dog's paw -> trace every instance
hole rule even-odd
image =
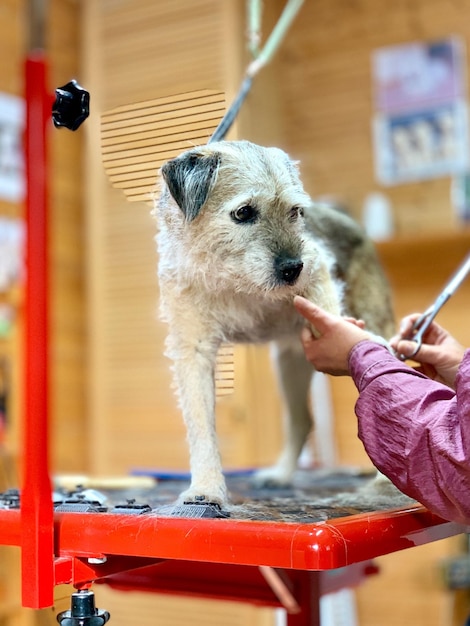
[[[228,504],[228,494],[225,485],[222,485],[216,488],[201,488],[196,485],[191,485],[188,489],[181,493],[178,499],[179,504],[191,503],[198,504],[215,504],[223,508]]]
[[[276,465],[256,471],[251,479],[252,485],[256,488],[270,488],[274,489],[289,486],[292,481],[292,473],[285,470],[285,468]]]

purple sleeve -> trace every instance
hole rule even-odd
[[[470,350],[466,351],[456,379],[455,391],[422,375],[397,359],[384,347],[366,340],[354,347],[349,358],[350,371],[359,392],[356,408],[360,437],[373,463],[404,493],[422,503],[433,512],[446,519],[470,524]]]

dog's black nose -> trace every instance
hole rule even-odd
[[[299,258],[279,257],[275,260],[275,267],[276,277],[281,281],[290,285],[294,284],[299,276],[303,268],[303,263]]]

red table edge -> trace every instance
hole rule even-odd
[[[259,566],[318,571],[336,569],[393,552],[438,540],[469,531],[466,526],[443,520],[419,505],[404,509],[360,514],[317,523],[293,523],[227,519],[196,519],[161,517],[151,514],[137,516],[102,513],[55,513],[54,518],[54,553],[56,557],[86,559],[113,556],[147,559],[170,559]],[[22,546],[21,516],[19,510],[0,510],[0,544]],[[101,577],[100,567],[97,563],[94,569],[97,578]]]

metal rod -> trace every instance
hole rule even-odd
[[[261,0],[247,0],[247,11],[248,33],[248,48],[253,58],[255,58],[259,55],[261,36],[261,24],[262,2]]]
[[[28,20],[27,20],[29,31],[28,35],[29,37],[29,51],[40,50],[44,49],[46,9],[46,0],[27,0]]]
[[[269,63],[282,42],[299,11],[303,4],[303,0],[288,0],[280,17],[267,40],[260,53],[247,69],[247,74],[252,77],[257,74],[261,68]]]
[[[208,141],[210,143],[223,140],[233,124],[239,112],[241,107],[247,96],[252,86],[252,77],[245,77],[241,85],[237,95],[216,129]]]
[[[303,0],[288,0],[288,1],[280,17],[266,43],[260,52],[247,68],[245,75],[235,99],[221,121],[208,142],[209,143],[223,140],[229,131],[239,113],[240,109],[251,89],[254,78],[263,67],[270,62],[272,57],[279,47],[295,17],[298,13],[303,3]],[[251,6],[248,4],[250,28],[249,37],[249,46],[251,46],[251,38],[253,33],[253,29],[259,28],[258,20],[260,19],[261,6],[258,2],[254,2]]]

